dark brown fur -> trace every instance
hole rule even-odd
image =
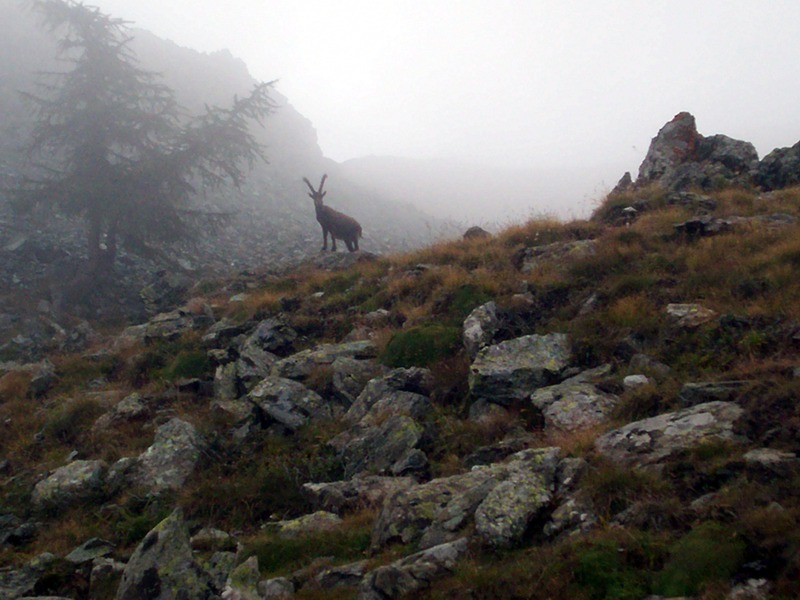
[[[336,242],[337,238],[344,241],[350,252],[359,250],[358,241],[362,234],[362,227],[355,219],[323,204],[323,198],[327,192],[321,191],[328,175],[324,174],[322,178],[318,189],[314,188],[307,178],[302,178],[312,192],[308,194],[314,201],[316,217],[322,228],[323,236],[323,242],[322,251],[327,250],[327,235],[331,234],[331,251],[336,251]]]

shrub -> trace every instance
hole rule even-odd
[[[391,367],[426,367],[442,359],[455,355],[461,346],[461,328],[457,326],[428,324],[418,326],[396,333],[388,343],[381,359],[384,364]]]
[[[707,522],[699,525],[671,546],[670,553],[671,557],[658,577],[655,585],[657,593],[667,596],[690,596],[698,594],[707,583],[729,580],[742,563],[744,558],[745,544],[731,529],[714,522]]]

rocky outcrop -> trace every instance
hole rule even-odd
[[[94,498],[101,494],[107,467],[102,461],[94,460],[78,460],[59,468],[46,478],[38,483],[33,490],[32,499],[34,505],[61,510],[72,504]]]
[[[163,600],[177,600],[182,598],[209,599],[216,596],[209,577],[195,561],[192,554],[188,530],[184,522],[182,512],[176,510],[147,534],[135,550],[124,570],[121,583],[116,596],[116,600],[140,600],[144,598]]]
[[[463,536],[468,525],[475,524],[479,535],[487,544],[503,546],[513,543],[523,534],[529,521],[548,504],[553,492],[559,453],[557,448],[521,451],[505,462],[475,468],[463,474],[434,480],[399,492],[386,501],[373,529],[371,547],[376,550],[392,543],[415,543],[425,549]]]
[[[461,539],[431,547],[374,570],[367,575],[359,589],[358,600],[385,600],[404,597],[416,597],[431,585],[436,579],[454,571],[458,561],[468,550],[467,539]]]
[[[800,184],[800,142],[789,148],[775,149],[764,157],[758,167],[758,183],[766,191],[776,190]]]
[[[132,483],[149,489],[154,494],[162,491],[179,489],[193,471],[199,459],[202,446],[202,439],[192,424],[178,418],[174,418],[158,428],[153,444],[142,454],[136,460],[131,479]]]
[[[333,512],[340,515],[345,513],[363,509],[379,508],[387,497],[415,485],[416,481],[410,477],[399,477],[364,475],[341,481],[318,483],[307,483],[303,485],[304,492],[316,507]]]
[[[286,431],[294,431],[310,420],[325,419],[332,417],[332,411],[330,405],[317,394],[300,383],[287,378],[270,376],[264,379],[248,394],[247,399],[255,407],[257,419],[263,427],[270,427],[275,426]]]
[[[374,343],[370,341],[358,341],[340,344],[323,344],[311,349],[302,351],[279,361],[274,365],[272,374],[281,377],[299,380],[306,379],[317,368],[331,365],[338,358],[346,358],[363,359],[374,358],[378,352]]]
[[[469,380],[470,393],[474,401],[484,401],[505,406],[529,397],[536,389],[557,383],[565,370],[571,364],[572,354],[569,338],[565,334],[554,333],[545,335],[529,335],[492,345],[480,351],[470,367]]]
[[[745,412],[742,408],[730,402],[709,402],[678,411],[631,423],[608,433],[598,438],[595,443],[596,450],[613,461],[627,466],[645,466],[657,464],[681,451],[710,440],[736,441],[737,437],[734,433],[734,423]]]

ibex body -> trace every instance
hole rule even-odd
[[[358,241],[362,233],[362,227],[355,219],[323,204],[323,198],[327,192],[321,191],[328,176],[324,174],[322,178],[318,189],[314,188],[307,178],[302,178],[311,191],[309,195],[314,201],[316,217],[322,228],[323,236],[323,251],[327,250],[327,237],[330,232],[331,238],[331,250],[336,251],[336,239],[343,240],[350,252],[360,250]]]

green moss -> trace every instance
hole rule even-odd
[[[387,345],[381,360],[386,365],[392,367],[426,367],[442,359],[455,355],[461,344],[461,328],[456,326],[438,325],[421,325],[395,334]]]

